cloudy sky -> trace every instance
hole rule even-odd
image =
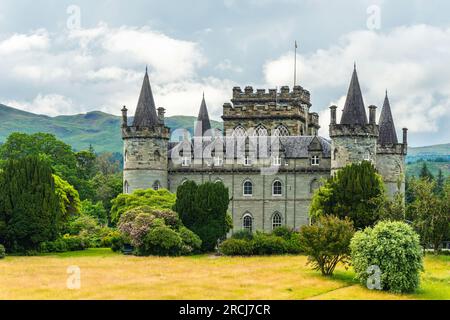
[[[0,103],[37,113],[50,115],[73,114],[95,110],[118,114],[123,104],[134,112],[144,72],[147,64],[157,106],[166,107],[168,115],[196,115],[204,92],[212,119],[220,119],[223,103],[229,101],[233,86],[252,85],[256,88],[273,88],[293,84],[294,40],[298,41],[298,82],[312,93],[313,110],[321,115],[321,135],[326,136],[329,119],[328,107],[335,103],[342,109],[355,60],[366,105],[382,106],[385,90],[388,90],[399,136],[404,125],[410,129],[410,145],[417,146],[450,142],[450,9],[448,0],[394,0],[389,1],[339,0],[237,0],[157,1],[139,0],[117,1],[111,0],[83,1],[40,0],[36,1],[0,0]]]

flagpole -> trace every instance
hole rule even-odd
[[[295,40],[295,45],[294,56],[295,54],[294,61],[294,88],[296,85],[296,70],[297,72],[296,63],[296,55],[297,47],[297,43]]]

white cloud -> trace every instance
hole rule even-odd
[[[1,41],[0,42],[0,54],[5,55],[32,50],[43,50],[48,48],[50,42],[48,33],[44,29],[39,29],[29,35],[21,34],[15,34]]]
[[[388,33],[377,33],[369,31],[356,31],[343,36],[337,44],[325,49],[318,50],[308,55],[298,55],[298,71],[300,82],[312,92],[313,100],[316,93],[332,97],[326,107],[332,104],[332,100],[339,100],[338,107],[342,110],[345,99],[341,96],[346,94],[352,71],[353,63],[357,62],[358,73],[366,106],[373,104],[379,106],[378,113],[381,112],[385,89],[388,89],[397,130],[405,126],[412,132],[435,132],[439,130],[438,121],[443,117],[449,117],[450,95],[450,65],[443,63],[450,52],[450,28],[445,29],[426,25],[416,25],[414,26],[397,28]],[[292,76],[294,53],[288,52],[275,60],[267,62],[264,66],[265,81],[272,86],[292,83]],[[322,122],[322,134],[324,134],[328,125]],[[323,105],[315,108],[325,109]]]
[[[6,102],[7,105],[11,105],[26,111],[39,114],[43,114],[51,116],[66,115],[73,114],[74,106],[72,100],[68,98],[58,94],[48,94],[46,95],[38,94],[33,100],[32,102],[12,100]]]

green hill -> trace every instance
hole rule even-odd
[[[90,112],[83,114],[51,117],[23,111],[0,104],[0,142],[5,141],[9,134],[16,131],[28,133],[45,132],[55,134],[58,138],[71,145],[76,150],[80,150],[87,149],[91,143],[97,152],[122,152],[122,142],[120,130],[121,117],[97,111]],[[196,118],[189,116],[174,116],[166,118],[166,125],[173,130],[177,128],[186,128],[192,132],[194,124]],[[217,128],[222,128],[222,122],[212,121],[212,125]]]

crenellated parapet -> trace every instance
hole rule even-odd
[[[347,136],[374,137],[378,137],[379,133],[379,126],[375,124],[367,124],[363,125],[355,124],[330,124],[329,129],[329,134],[331,138],[342,136]]]
[[[309,107],[311,106],[310,99],[310,92],[306,90],[300,86],[295,86],[291,92],[290,88],[288,86],[284,86],[279,89],[281,90],[274,89],[270,89],[267,91],[264,89],[258,89],[254,90],[252,86],[246,86],[243,91],[240,87],[233,87],[233,96],[232,101],[234,105],[247,104],[266,104],[270,102],[282,104],[299,104],[297,105],[305,104]]]
[[[170,129],[162,125],[151,127],[138,127],[130,126],[122,127],[122,139],[139,138],[160,138],[170,140]]]

